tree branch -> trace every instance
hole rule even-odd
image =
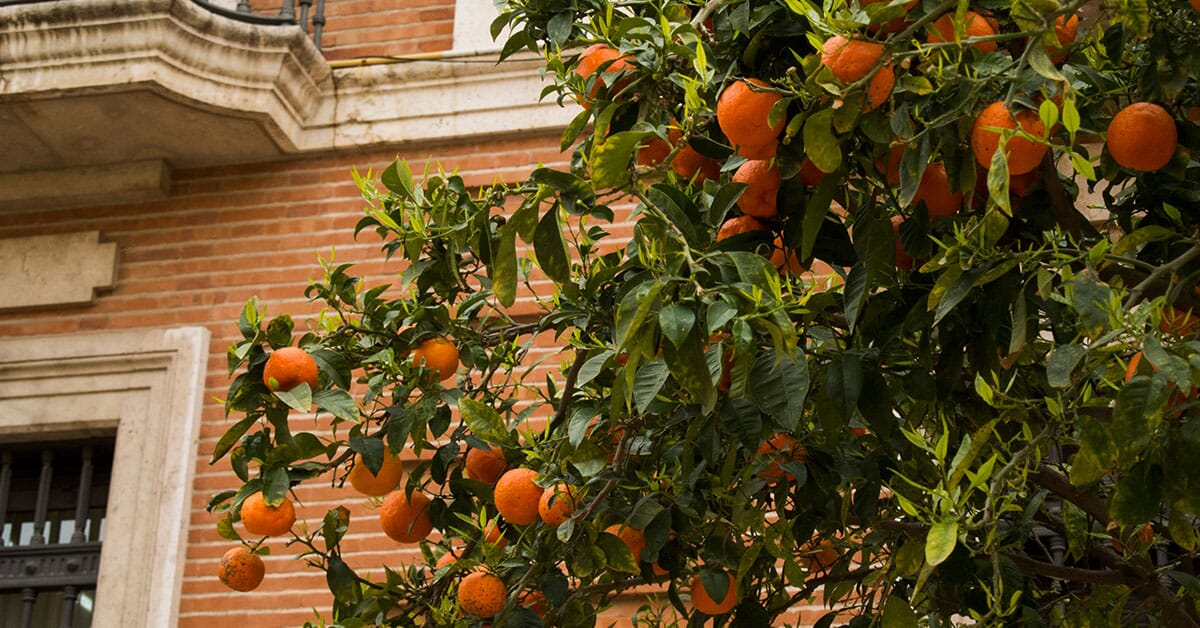
[[[1036,560],[1022,554],[1004,553],[1005,557],[1013,561],[1021,570],[1031,574],[1049,577],[1062,580],[1092,584],[1136,586],[1142,582],[1121,571],[1109,569],[1090,569],[1066,566],[1061,566]]]
[[[1143,293],[1157,282],[1164,282],[1167,276],[1173,274],[1183,266],[1200,256],[1200,243],[1196,243],[1181,255],[1161,265],[1152,272],[1142,281],[1132,289],[1124,305],[1128,309],[1140,301]]]
[[[1028,476],[1032,481],[1075,505],[1104,526],[1109,523],[1108,506],[1107,502],[1098,496],[1086,491],[1081,490],[1072,485],[1067,477],[1047,465],[1043,464],[1034,472]]]
[[[586,351],[580,350],[577,354],[574,362],[567,375],[558,405],[554,416],[549,425],[549,432],[553,433],[560,429],[566,418],[574,392],[577,379],[580,371],[588,356]]]

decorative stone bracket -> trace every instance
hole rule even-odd
[[[96,289],[112,288],[116,282],[117,243],[101,242],[99,231],[67,234],[0,239],[0,285],[7,287],[0,291],[0,311],[9,310],[71,305],[89,305],[94,301]]]

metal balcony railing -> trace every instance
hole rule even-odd
[[[235,10],[231,10],[213,4],[205,0],[191,0],[196,4],[212,12],[237,20],[249,23],[269,25],[295,24],[300,26],[305,32],[309,33],[317,49],[321,49],[321,37],[326,20],[324,14],[325,0],[284,0],[278,15],[257,14],[252,12],[249,0],[239,0]]]
[[[325,21],[324,10],[325,0],[284,0],[278,15],[257,14],[252,12],[249,0],[239,0],[235,9],[231,10],[204,0],[192,0],[193,3],[209,11],[229,18],[248,23],[267,25],[297,25],[310,35],[317,49],[321,49],[321,38]],[[0,7],[52,1],[53,0],[0,0]]]

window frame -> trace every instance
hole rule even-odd
[[[106,528],[96,592],[93,626],[159,627],[176,625],[183,579],[193,483],[210,336],[204,327],[0,338],[0,441],[23,442],[116,434]]]

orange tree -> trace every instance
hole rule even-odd
[[[296,340],[287,315],[267,320],[252,302],[239,322],[245,339],[230,349],[229,429],[213,456],[227,457],[242,485],[212,498],[223,536],[239,539],[241,504],[258,492],[272,508],[299,482],[341,482],[353,463],[379,475],[386,457],[411,448],[419,460],[383,503],[390,537],[419,544],[427,565],[392,565],[375,581],[351,569],[339,554],[349,512],[342,507],[287,533],[309,563],[326,572],[338,625],[589,626],[618,592],[657,585],[664,605],[642,616],[647,624],[772,625],[819,590],[831,611],[820,623],[932,625],[960,615],[984,623],[1197,625],[1200,406],[1189,392],[1200,382],[1196,284],[1200,269],[1200,98],[1200,15],[1184,0],[847,1],[512,0],[493,28],[511,32],[502,53],[539,52],[556,83],[543,94],[581,111],[561,137],[569,168],[536,168],[524,182],[475,190],[433,166],[416,178],[406,162],[393,163],[377,181],[355,176],[370,207],[356,230],[380,235],[386,257],[404,259],[396,290],[373,286],[333,263],[307,293],[326,308],[318,323]],[[305,349],[320,367],[315,387],[300,376],[262,377],[268,355],[292,344]],[[533,335],[554,336],[564,346],[562,376],[538,383],[526,379]],[[313,408],[331,418],[329,431],[295,433],[286,418]],[[540,277],[537,317],[509,315],[519,293]],[[605,227],[619,215],[635,223],[631,240],[611,247]],[[479,452],[472,473],[464,472],[467,449]]]

